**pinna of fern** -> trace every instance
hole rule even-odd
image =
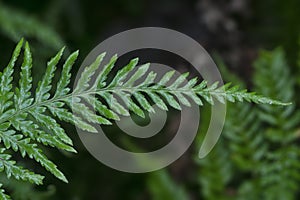
[[[28,42],[23,45],[23,38],[16,46],[9,64],[0,75],[0,139],[1,143],[0,160],[0,171],[4,171],[8,177],[12,176],[17,179],[21,179],[36,184],[42,184],[43,176],[32,172],[18,165],[5,151],[9,149],[20,153],[23,157],[27,156],[36,161],[55,176],[63,181],[67,182],[66,178],[53,162],[49,160],[41,150],[40,145],[44,145],[71,152],[76,152],[71,140],[56,119],[74,124],[79,128],[89,132],[97,132],[93,124],[99,124],[110,125],[112,120],[119,120],[119,116],[130,116],[130,111],[141,117],[145,117],[144,112],[154,112],[151,105],[154,101],[160,109],[168,110],[168,106],[180,110],[182,105],[189,106],[193,102],[201,106],[205,101],[213,105],[215,100],[224,103],[228,101],[232,102],[245,100],[249,102],[279,105],[287,105],[287,104],[239,89],[237,86],[231,88],[229,84],[219,87],[217,82],[209,86],[206,81],[199,82],[197,78],[190,79],[185,83],[188,73],[178,76],[174,82],[169,83],[174,75],[174,71],[167,72],[157,83],[155,72],[149,70],[149,63],[137,67],[138,59],[133,59],[124,67],[119,70],[111,81],[107,80],[117,60],[117,56],[113,56],[100,72],[97,72],[106,53],[100,54],[93,63],[85,68],[75,86],[73,92],[69,87],[71,76],[70,71],[78,56],[78,51],[71,54],[64,63],[61,75],[53,94],[49,94],[53,85],[52,81],[59,62],[63,54],[64,48],[59,51],[47,64],[46,72],[33,93],[31,72],[32,64],[32,56]],[[21,66],[19,85],[14,88],[12,84],[15,64],[24,46],[23,62]],[[138,68],[129,78],[128,76],[135,68]],[[91,79],[95,76],[95,81],[91,84]],[[96,113],[89,106],[95,107]],[[136,84],[138,80],[143,83]]]

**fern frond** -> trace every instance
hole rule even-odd
[[[19,151],[24,158],[25,154],[34,159],[59,178],[65,181],[67,180],[62,173],[57,169],[56,165],[52,162],[43,154],[41,149],[37,147],[37,144],[31,143],[31,139],[36,140],[45,144],[66,150],[75,152],[75,150],[65,143],[61,142],[61,140],[66,141],[66,137],[60,137],[64,134],[61,133],[63,129],[54,128],[54,133],[60,132],[60,136],[51,136],[48,134],[43,135],[42,129],[39,130],[39,126],[28,119],[28,115],[34,110],[38,110],[38,108],[28,109],[32,106],[33,100],[30,93],[32,79],[30,71],[32,64],[32,60],[30,50],[28,43],[25,44],[24,59],[21,68],[19,86],[15,88],[15,94],[12,90],[12,77],[15,63],[20,53],[23,44],[23,40],[21,40],[14,51],[12,58],[9,64],[1,75],[0,102],[1,108],[0,139],[7,149],[11,148],[15,151]],[[41,85],[45,85],[45,89],[41,91],[41,97],[37,95],[37,99],[41,99],[47,97],[46,93],[49,89],[50,82],[46,80]],[[22,179],[26,179],[26,173],[23,173],[20,178]],[[24,134],[19,134],[15,131],[21,131]],[[48,70],[49,74],[51,74],[51,70]],[[23,112],[24,109],[29,112]],[[3,121],[3,117],[7,119]],[[5,163],[8,165],[9,161]],[[12,100],[13,96],[14,102]]]
[[[274,98],[279,98],[285,101],[292,101],[295,96],[295,85],[296,81],[294,79],[291,75],[290,69],[285,58],[284,51],[280,48],[278,48],[273,51],[265,51],[261,52],[260,58],[256,61],[254,65],[256,70],[255,77],[255,88],[258,92],[262,92],[267,95]],[[295,105],[290,106],[285,109],[278,107],[274,108],[267,105],[261,105],[259,106],[261,109],[260,116],[262,120],[274,126],[284,126],[287,130],[297,125],[300,120],[300,113],[295,112]],[[264,85],[264,87],[261,86]]]
[[[278,107],[274,108],[267,105],[259,105],[260,109],[258,116],[261,121],[268,126],[265,129],[265,138],[270,144],[269,153],[264,155],[264,157],[259,165],[256,172],[261,178],[258,179],[260,183],[262,198],[267,199],[279,199],[283,198],[288,199],[296,199],[300,178],[298,174],[300,167],[299,161],[300,157],[300,153],[297,142],[298,136],[295,134],[298,128],[300,120],[300,113],[296,109],[294,105],[290,106],[285,109]],[[257,91],[262,92],[275,98],[280,98],[286,101],[292,101],[296,95],[295,84],[296,82],[291,75],[290,68],[287,63],[284,52],[280,47],[272,51],[262,51],[259,58],[255,63],[255,87]]]
[[[167,110],[169,106],[179,110],[184,106],[190,106],[193,102],[201,106],[205,101],[213,105],[216,100],[222,103],[226,101],[247,101],[257,103],[262,103],[278,105],[287,105],[287,104],[238,89],[238,87],[231,87],[227,84],[218,88],[218,82],[210,85],[205,81],[199,83],[197,77],[187,81],[188,73],[175,77],[176,81],[170,82],[176,71],[171,71],[165,74],[160,80],[156,81],[156,73],[149,70],[149,63],[138,67],[138,58],[132,60],[124,67],[118,71],[111,81],[107,80],[111,74],[118,56],[113,56],[101,71],[97,74],[105,54],[99,55],[95,61],[84,69],[73,91],[68,87],[71,77],[70,71],[78,56],[78,51],[71,54],[65,62],[55,92],[50,94],[54,84],[52,82],[58,64],[61,60],[64,48],[59,51],[47,64],[46,72],[38,84],[34,94],[31,94],[32,82],[31,74],[32,58],[29,45],[25,43],[23,63],[21,67],[19,86],[13,89],[12,84],[14,66],[23,45],[23,40],[21,40],[14,51],[13,56],[9,64],[0,75],[0,139],[6,149],[11,149],[36,161],[47,170],[63,181],[67,182],[66,178],[56,165],[45,156],[39,145],[42,144],[68,151],[75,152],[72,141],[56,119],[74,124],[81,129],[91,132],[97,132],[93,124],[111,125],[112,120],[119,120],[121,115],[130,116],[130,111],[141,117],[145,116],[144,111],[153,112],[151,105],[155,102],[162,110]],[[14,163],[6,160],[10,158],[4,156],[5,166],[20,170],[13,175],[17,178],[34,182],[39,184],[38,176],[30,180],[28,179],[34,175],[20,168],[15,168]],[[89,107],[96,107],[96,113]],[[92,83],[92,77],[97,81]],[[129,76],[132,71],[134,75]]]

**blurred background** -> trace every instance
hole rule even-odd
[[[47,154],[60,168],[69,179],[68,185],[61,182],[32,162],[23,162],[27,166],[46,175],[44,185],[37,187],[28,183],[7,179],[2,174],[0,180],[6,186],[6,190],[15,199],[27,200],[50,199],[68,199],[72,200],[95,199],[155,199],[159,200],[210,199],[296,199],[300,194],[300,158],[299,143],[300,129],[299,97],[298,93],[300,84],[300,22],[300,0],[213,0],[162,0],[158,1],[140,0],[92,0],[88,1],[76,0],[54,0],[50,1],[26,0],[0,0],[0,65],[2,71],[9,59],[16,42],[23,37],[31,43],[34,60],[33,74],[35,83],[44,71],[47,60],[63,46],[67,46],[68,53],[80,49],[79,60],[73,70],[75,74],[86,55],[99,43],[110,36],[129,29],[146,26],[157,26],[177,30],[195,39],[212,55],[219,68],[225,81],[234,83],[262,94],[286,102],[294,102],[290,107],[258,106],[250,104],[228,104],[226,123],[221,138],[212,152],[204,159],[199,159],[197,155],[210,115],[210,106],[204,106],[201,111],[201,119],[198,137],[192,146],[181,158],[165,169],[145,174],[130,174],[117,171],[105,166],[92,157],[81,143],[74,127],[66,124],[63,125],[74,141],[78,154],[74,155],[46,148]],[[150,51],[130,53],[130,56],[141,56],[143,60],[152,62],[159,60],[180,70],[182,62],[165,53]],[[127,141],[123,145],[136,141],[120,132],[114,125],[107,130],[116,141]],[[171,138],[161,136],[152,141],[152,147],[158,148]],[[146,150],[150,146],[144,145],[137,147]],[[173,116],[177,115],[176,111],[171,111]]]

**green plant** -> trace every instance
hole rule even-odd
[[[226,120],[224,125],[223,134],[214,148],[205,158],[200,160],[196,156],[195,161],[199,165],[198,181],[201,187],[200,194],[203,198],[208,200],[219,199],[221,200],[234,199],[236,191],[236,188],[231,185],[235,177],[243,175],[242,170],[251,170],[254,164],[252,157],[256,157],[256,153],[260,154],[260,148],[263,148],[260,142],[254,139],[254,137],[262,137],[262,134],[257,134],[258,122],[255,118],[253,110],[257,109],[250,104],[237,103],[233,104],[228,102],[227,107]],[[228,70],[219,56],[215,56],[215,59],[225,81],[231,80],[233,84],[239,85],[243,88],[245,87],[244,83],[234,74]],[[202,142],[202,138],[198,138],[203,134],[199,133],[198,135],[197,141]]]
[[[111,59],[97,75],[94,83],[90,83],[98,70],[105,53],[98,56],[94,63],[84,69],[73,91],[68,87],[71,77],[70,70],[78,55],[78,51],[72,53],[64,63],[60,79],[52,96],[49,92],[53,86],[52,80],[58,63],[61,59],[64,49],[60,50],[47,64],[46,72],[32,95],[32,79],[31,75],[32,59],[29,44],[25,43],[23,62],[21,68],[19,85],[14,88],[12,84],[14,68],[23,46],[23,40],[21,40],[16,47],[8,65],[0,75],[0,137],[1,141],[0,164],[0,171],[5,171],[7,176],[37,184],[42,184],[44,176],[32,172],[19,165],[12,157],[11,149],[15,152],[19,152],[23,157],[27,156],[34,160],[62,181],[67,182],[66,178],[53,162],[48,159],[42,151],[40,145],[44,145],[75,153],[72,142],[56,119],[75,124],[79,128],[92,132],[98,132],[91,124],[99,124],[110,125],[112,120],[119,120],[119,115],[130,116],[130,111],[144,118],[144,111],[153,112],[149,98],[164,110],[168,109],[167,105],[179,110],[181,109],[181,104],[189,106],[190,102],[189,98],[199,105],[203,105],[203,99],[212,105],[215,99],[223,103],[227,100],[232,102],[246,100],[250,102],[283,105],[287,104],[238,89],[238,87],[230,87],[230,83],[220,87],[215,83],[209,86],[206,81],[198,82],[197,78],[190,79],[185,85],[184,80],[188,77],[188,73],[180,75],[174,82],[167,86],[175,71],[167,72],[158,83],[154,82],[156,76],[155,72],[148,72],[149,64],[142,65],[127,79],[127,75],[138,65],[138,59],[131,60],[128,65],[119,70],[111,81],[107,81],[108,76],[111,72],[118,57],[114,55]],[[114,96],[118,96],[123,101],[124,107]],[[92,111],[88,106],[95,106],[97,113]],[[3,199],[9,198],[0,190]],[[138,84],[134,83],[142,78],[142,83]],[[102,102],[98,97],[103,98]]]
[[[44,24],[34,17],[26,14],[19,10],[14,9],[7,6],[4,3],[0,2],[0,31],[7,37],[16,42],[23,36],[28,38],[32,38],[36,39],[47,46],[52,48],[56,50],[61,47],[64,43],[59,35],[50,27]]]
[[[174,181],[168,171],[163,169],[158,171],[150,173],[148,176],[147,180],[147,184],[152,197],[152,199],[159,200],[171,199],[176,200],[188,200],[189,196],[183,186],[179,185],[175,182]]]
[[[9,192],[10,196],[14,199],[23,200],[33,200],[50,199],[49,197],[53,197],[54,193],[55,195],[56,189],[54,185],[49,185],[46,190],[42,191],[38,191],[35,187],[35,185],[28,183],[30,182],[22,181],[6,177],[6,174],[2,173],[1,172],[0,177],[1,182]],[[4,199],[2,198],[0,197],[0,199]]]
[[[272,108],[266,105],[259,105],[258,116],[262,124],[265,126],[264,131],[264,137],[268,144],[268,149],[261,159],[256,174],[261,191],[260,192],[260,197],[267,199],[295,199],[298,191],[298,185],[300,182],[300,177],[298,174],[300,167],[298,160],[300,159],[300,153],[297,142],[298,138],[297,131],[299,127],[300,117],[300,112],[296,110],[296,105],[292,105],[285,109],[279,108]],[[254,77],[256,90],[273,97],[279,98],[290,101],[294,99],[296,95],[295,88],[295,80],[291,75],[290,68],[287,63],[285,54],[282,48],[278,48],[272,51],[262,51],[260,54],[260,58],[254,63],[255,71]],[[262,85],[268,86],[265,89]]]
[[[201,172],[200,174],[201,186],[209,189],[209,193],[205,193],[205,189],[200,191],[206,199],[213,199],[217,196],[220,199],[290,199],[288,200],[297,199],[299,185],[300,181],[298,173],[300,168],[299,159],[300,153],[298,145],[300,115],[296,108],[295,104],[288,107],[275,107],[267,105],[261,105],[255,106],[248,104],[228,104],[228,111],[224,131],[224,137],[221,138],[216,148],[204,159],[199,163]],[[296,81],[291,74],[283,49],[279,48],[272,51],[261,51],[258,58],[254,63],[255,70],[253,80],[256,91],[263,93],[273,98],[279,98],[285,101],[294,101],[296,98]],[[243,82],[235,77],[225,69],[222,73],[226,79],[229,77],[235,84],[243,85]],[[230,164],[230,168],[223,169]],[[225,170],[222,176],[218,175]],[[225,176],[227,181],[222,181]],[[223,159],[226,155],[227,159]]]

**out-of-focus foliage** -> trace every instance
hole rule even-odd
[[[160,170],[156,172],[153,172],[148,176],[147,181],[147,185],[149,189],[150,194],[151,192],[152,199],[159,200],[171,199],[174,200],[186,200],[190,199],[189,196],[183,187],[184,186],[179,186],[171,177],[169,173],[165,170]]]
[[[300,116],[295,104],[287,108],[271,107],[266,105],[254,106],[247,104],[228,104],[228,110],[227,119],[224,130],[224,136],[211,154],[200,162],[200,172],[199,179],[202,186],[201,193],[206,199],[248,199],[297,199],[298,190],[300,182],[300,175],[299,177],[300,166],[299,159],[300,153],[298,145]],[[273,51],[261,51],[259,58],[254,62],[255,72],[253,77],[253,81],[256,90],[265,93],[274,98],[281,98],[289,101],[293,101],[296,95],[295,84],[295,79],[291,76],[290,69],[282,49],[278,48]],[[223,67],[224,75],[233,76]],[[236,78],[235,84],[242,83]]]
[[[221,200],[230,199],[229,196],[230,191],[227,187],[227,185],[232,178],[234,172],[232,168],[233,166],[231,162],[228,162],[229,158],[229,152],[223,150],[226,148],[225,144],[222,139],[213,150],[207,157],[203,159],[195,158],[197,164],[200,166],[198,176],[198,181],[201,185],[200,193],[206,199],[210,200],[219,199]]]
[[[300,6],[300,1],[296,0],[276,1],[271,0],[267,0],[263,1],[256,0],[251,2],[253,18],[252,21],[256,23],[247,25],[247,30],[256,40],[260,44],[264,44],[269,46],[273,48],[279,45],[283,46],[289,53],[286,55],[291,63],[294,65],[296,62],[297,55],[300,50],[296,43],[299,37],[300,31],[300,26],[298,20],[300,17],[300,13],[297,11]]]
[[[19,10],[13,9],[0,2],[0,31],[7,37],[11,39],[15,42],[17,42],[23,37],[36,39],[47,46],[52,48],[57,49],[64,45],[64,43],[59,35],[53,30],[48,26],[44,25],[44,24],[34,17],[28,15]]]
[[[13,179],[8,179],[3,173],[0,177],[0,179],[3,184],[8,191],[11,191],[10,195],[12,199],[27,200],[42,200],[40,199],[46,200],[48,199],[55,194],[55,186],[53,185],[49,185],[45,191],[36,191],[35,186],[24,181],[20,181]]]

